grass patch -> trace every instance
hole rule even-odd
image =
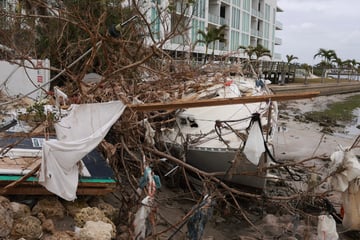
[[[330,125],[336,124],[337,121],[347,122],[351,122],[356,116],[352,113],[355,109],[360,107],[360,94],[356,95],[354,95],[347,98],[340,102],[336,102],[331,104],[329,104],[327,109],[323,111],[316,111],[305,113],[305,116],[307,120],[318,122],[326,123]]]

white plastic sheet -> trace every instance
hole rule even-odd
[[[60,122],[55,125],[57,140],[51,140],[43,142],[41,168],[39,178],[39,183],[43,185],[49,191],[69,201],[76,199],[76,192],[78,184],[79,169],[77,164],[81,159],[98,146],[113,125],[121,115],[125,109],[125,105],[120,101],[112,101],[114,102],[75,105],[71,105],[71,110],[68,116],[63,118]]]
[[[359,231],[360,229],[360,205],[359,207],[360,199],[360,178],[356,178],[356,179],[350,182],[348,189],[344,192],[342,196],[343,202],[344,215],[342,223],[346,230],[346,231],[351,230],[355,230]]]
[[[262,132],[258,123],[256,122],[251,126],[246,144],[243,151],[245,154],[248,160],[255,165],[258,165],[260,158],[262,154],[265,150],[264,142]]]
[[[336,230],[336,223],[334,219],[331,215],[320,215],[318,218],[318,225],[317,230],[318,236],[318,240],[338,240],[339,238],[338,234]]]
[[[342,197],[344,212],[343,222],[342,223],[346,230],[360,230],[360,209],[359,205],[360,199],[360,164],[355,154],[350,150],[344,150],[335,152],[331,155],[332,165],[330,173],[336,173],[331,178],[331,183],[332,189],[338,191],[342,192]]]
[[[360,177],[360,163],[359,163],[357,158],[354,153],[350,150],[347,150],[343,151],[338,151],[333,153],[330,158],[331,158],[333,164],[332,165],[331,172],[337,171],[336,170],[340,167],[344,169],[344,170],[340,172],[335,174],[331,179],[331,185],[333,190],[342,192],[346,191],[351,181],[358,177]]]
[[[138,210],[136,213],[134,221],[134,229],[135,239],[145,239],[146,235],[146,228],[147,230],[146,224],[146,220],[148,217],[151,211],[152,198],[149,195],[142,200],[142,205]]]

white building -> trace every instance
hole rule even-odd
[[[216,41],[214,49],[211,43],[208,50],[208,55],[214,50],[215,55],[245,58],[247,57],[239,47],[244,47],[261,45],[270,51],[273,61],[281,61],[281,55],[275,52],[275,45],[281,45],[282,40],[276,36],[276,30],[282,30],[282,24],[276,20],[277,13],[282,11],[277,5],[277,0],[140,0],[135,1],[151,24],[152,38],[146,38],[149,44],[155,43],[160,40],[167,40],[164,45],[158,46],[169,51],[175,58],[183,56],[190,53],[195,57],[202,58],[205,52],[205,45],[201,43],[195,44],[199,37],[198,31],[208,32],[206,29],[217,28],[223,25],[227,26],[224,36],[225,42]],[[19,0],[0,0],[0,6],[7,11],[13,11]],[[133,0],[124,1],[124,6],[132,6]],[[57,1],[51,0],[46,0],[50,5]],[[175,32],[175,35],[168,35]]]
[[[282,40],[276,37],[276,30],[282,30],[282,24],[276,20],[277,13],[282,11],[277,5],[277,0],[197,0],[193,1],[185,0],[142,0],[139,5],[142,6],[152,23],[152,30],[155,38],[162,39],[166,39],[168,33],[174,30],[182,34],[173,37],[162,47],[179,56],[184,53],[189,53],[201,55],[205,53],[205,48],[204,44],[194,44],[199,37],[198,30],[206,32],[208,28],[217,28],[223,25],[227,26],[224,36],[226,42],[215,41],[214,55],[225,55],[237,57],[246,57],[242,51],[239,51],[239,46],[247,47],[261,45],[270,51],[272,56],[272,61],[281,61],[281,55],[275,52],[275,45],[281,45]],[[168,13],[172,11],[163,11],[169,7],[176,8],[176,13]],[[172,23],[176,23],[180,19],[183,24],[176,25],[176,30]],[[213,50],[211,45],[208,53]],[[158,17],[160,11],[161,18]]]

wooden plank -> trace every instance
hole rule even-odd
[[[293,93],[270,95],[252,96],[248,96],[233,98],[215,99],[211,99],[188,101],[180,101],[165,103],[156,103],[134,104],[129,104],[128,107],[135,111],[144,111],[163,110],[176,109],[187,108],[204,107],[225,105],[236,104],[243,104],[259,102],[263,102],[271,100],[272,101],[284,101],[317,97],[321,92],[304,92],[302,93]]]
[[[7,191],[4,195],[54,195],[54,194],[48,191],[43,187],[39,186],[20,186],[18,187],[12,188]],[[114,191],[115,187],[108,187],[104,188],[78,188],[77,191],[77,195],[104,195],[113,191]]]
[[[53,193],[49,192],[46,188],[36,182],[22,182],[22,183],[14,187],[6,189],[6,192],[2,193],[2,195],[53,195]],[[103,195],[111,192],[116,188],[116,184],[114,183],[101,184],[87,183],[79,183],[77,190],[77,195]],[[1,182],[1,185],[5,184],[10,182]],[[0,191],[2,191],[3,186],[0,186]]]

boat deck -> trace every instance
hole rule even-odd
[[[32,137],[24,138],[9,133],[6,137],[0,138],[0,148],[2,153],[0,157],[0,193],[3,195],[16,195],[20,194],[31,195],[45,195],[53,193],[46,190],[43,186],[38,183],[37,172],[41,163],[41,142],[44,141],[44,137]],[[103,195],[113,191],[117,183],[112,170],[101,153],[95,149],[83,158],[81,162],[81,176],[79,176],[79,182],[77,195]],[[8,149],[9,146],[13,147]]]

